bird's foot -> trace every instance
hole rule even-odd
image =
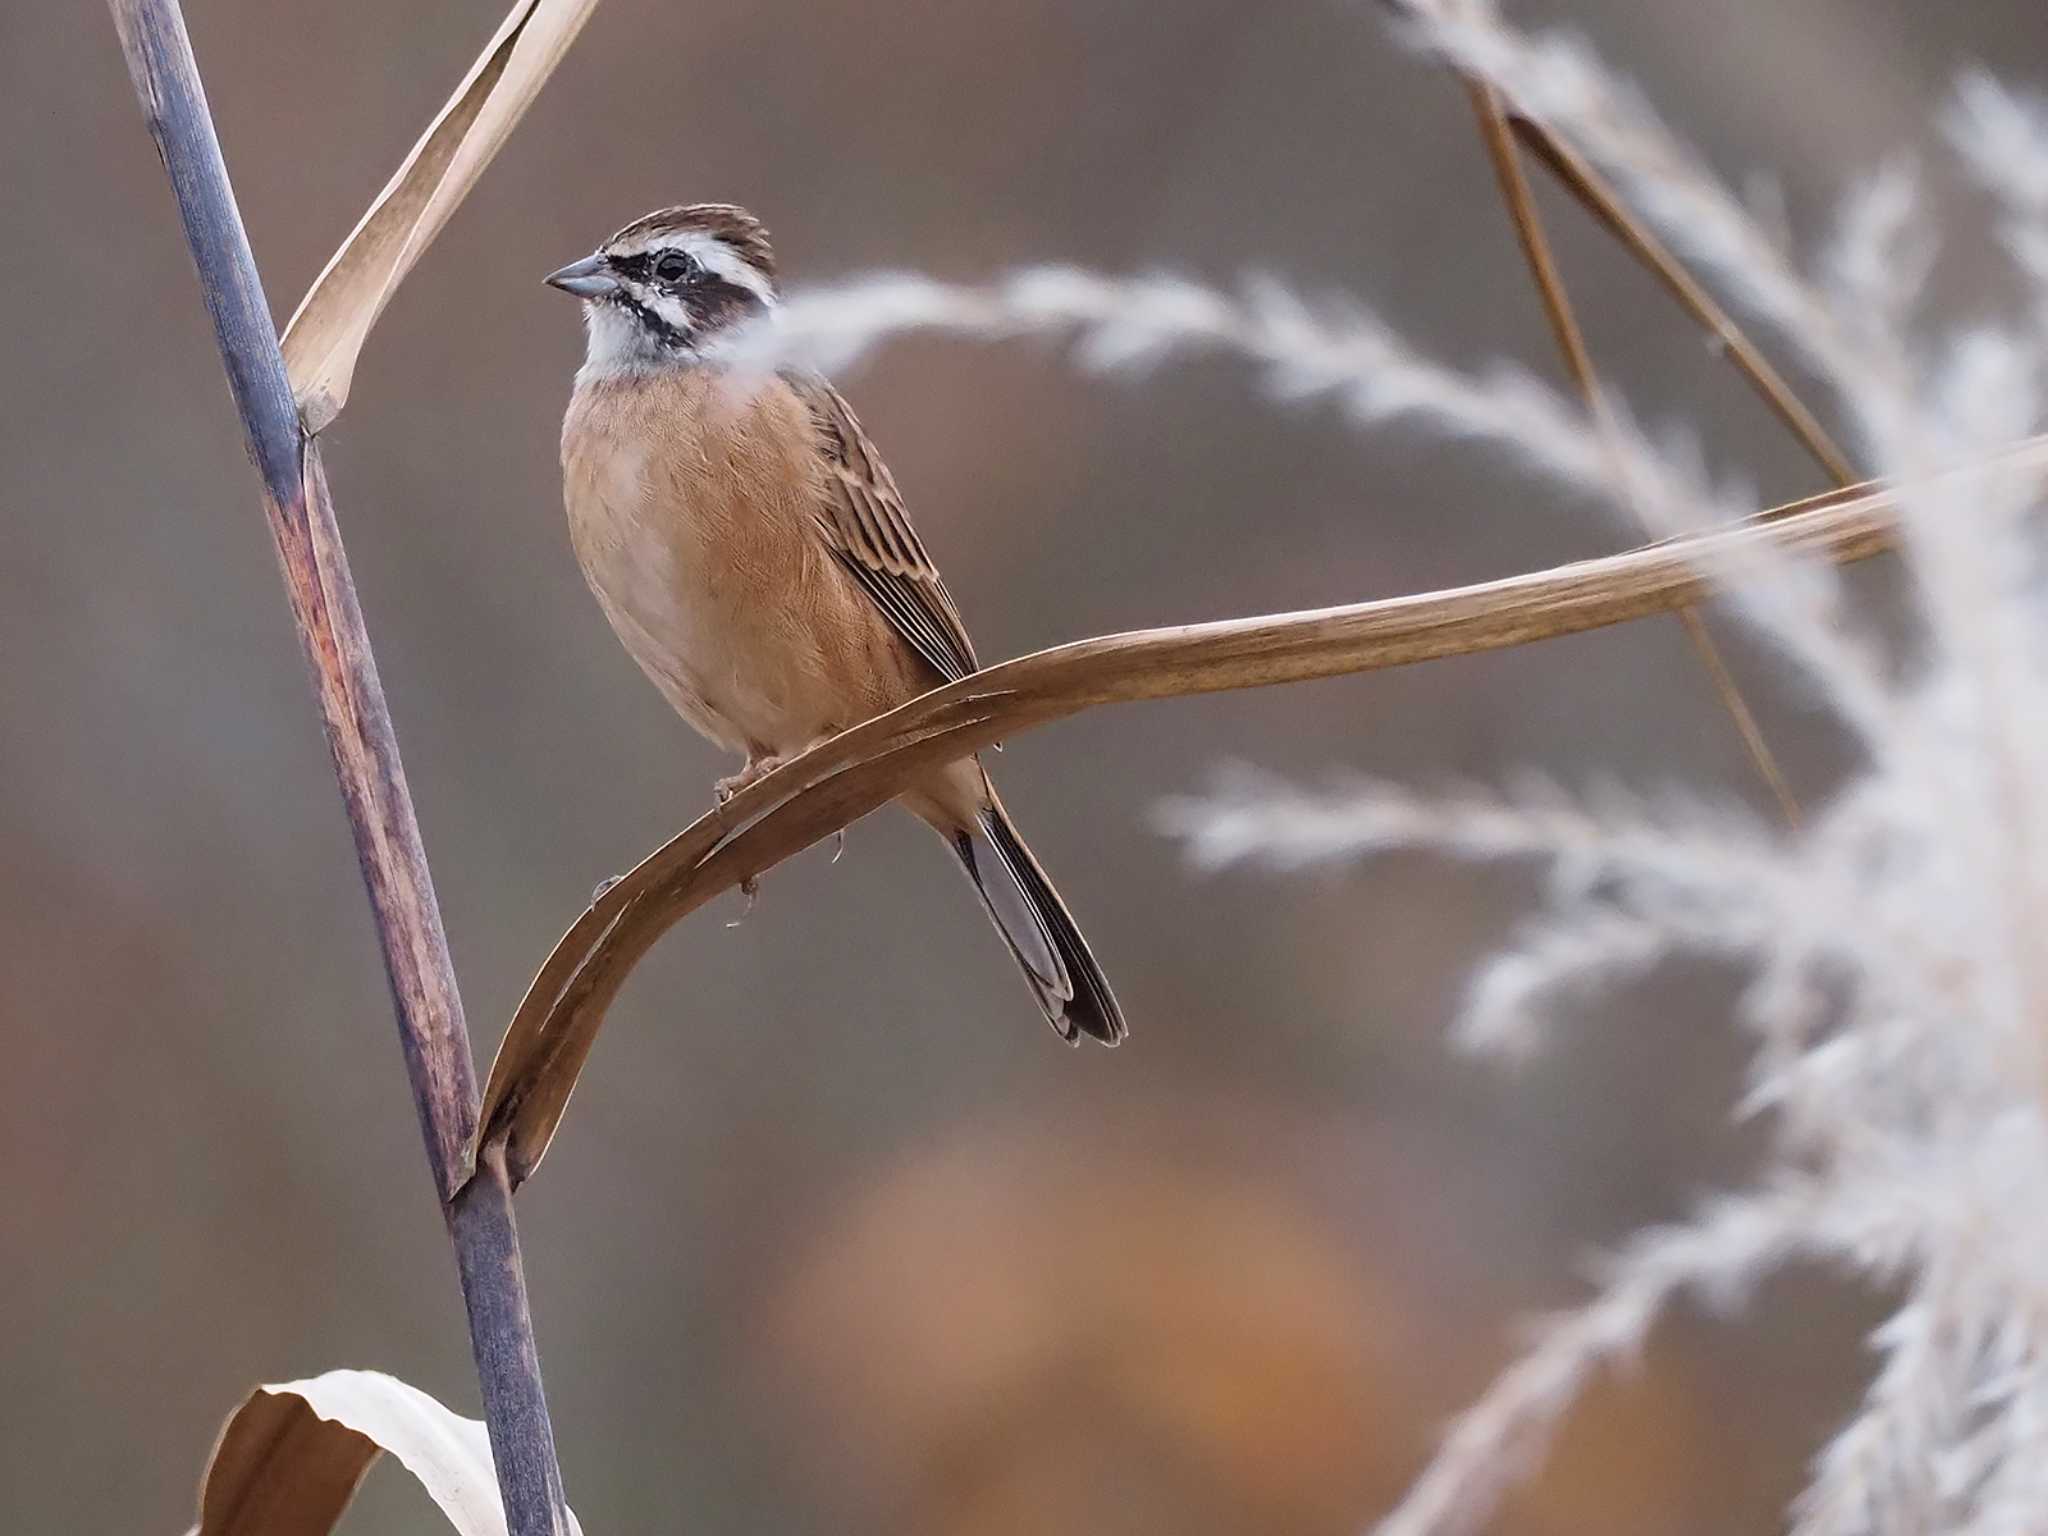
[[[769,755],[763,757],[751,758],[739,773],[719,779],[714,786],[717,801],[721,806],[769,773],[780,767],[785,760],[779,756]]]
[[[593,887],[589,903],[593,906],[624,877],[619,875],[614,875],[604,878]]]
[[[845,851],[846,841],[846,830],[843,826],[834,834],[835,846],[830,862],[835,865],[839,862]]]

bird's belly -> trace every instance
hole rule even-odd
[[[586,577],[623,644],[668,700],[699,731],[736,752],[789,754],[863,716],[860,687],[850,701],[844,683],[847,666],[872,677],[870,657],[833,654],[849,644],[864,651],[867,616],[844,608],[847,583],[791,510],[739,501],[650,497],[644,467],[621,449],[569,490],[572,536]]]

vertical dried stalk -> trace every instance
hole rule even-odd
[[[148,124],[169,175],[253,461],[263,480],[266,511],[296,625],[312,668],[322,718],[351,824],[396,1007],[400,1036],[431,1167],[457,1257],[495,1465],[513,1536],[560,1536],[568,1527],[527,1302],[508,1179],[501,1160],[488,1159],[457,1195],[464,1148],[476,1125],[477,1089],[461,1001],[390,719],[315,445],[302,431],[272,321],[219,149],[177,0],[111,0],[113,15]]]
[[[1852,463],[1775,368],[1685,266],[1651,232],[1630,214],[1614,191],[1586,159],[1540,122],[1513,112],[1508,119],[1511,130],[1587,211],[1652,273],[1687,314],[1721,346],[1763,400],[1838,485],[1847,487],[1858,479]]]
[[[1568,372],[1601,434],[1611,442],[1613,428],[1609,407],[1522,169],[1515,141],[1498,93],[1485,81],[1469,78],[1465,81],[1516,234]],[[1800,808],[1780,765],[1696,606],[1686,605],[1675,610],[1720,699],[1730,715],[1750,757],[1790,827],[1800,824]]]

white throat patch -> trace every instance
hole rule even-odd
[[[578,375],[579,381],[644,371],[660,365],[666,360],[662,345],[635,316],[615,303],[600,301],[585,301],[582,306],[587,335],[586,356]]]

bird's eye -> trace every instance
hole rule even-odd
[[[655,276],[664,283],[678,282],[691,273],[695,265],[690,258],[678,252],[667,252],[658,259],[654,267]]]

